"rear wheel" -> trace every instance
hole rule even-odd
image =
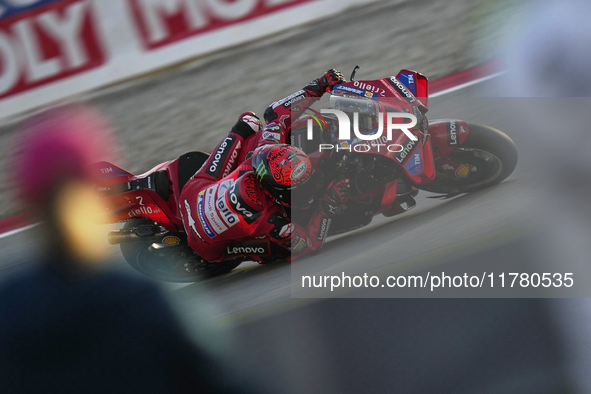
[[[423,185],[417,185],[420,189],[436,193],[455,194],[473,192],[499,183],[508,177],[515,169],[518,159],[518,153],[514,142],[504,133],[494,128],[476,124],[469,124],[469,135],[461,146],[449,155],[449,161],[458,163],[455,176],[439,172],[433,182]]]
[[[154,279],[172,282],[193,282],[213,277],[227,273],[241,264],[242,260],[229,260],[221,262],[209,262],[202,259],[187,245],[179,245],[158,249],[153,247],[154,239],[150,240],[140,240],[121,243],[120,246],[123,257],[132,267],[141,273]],[[132,228],[144,224],[153,224],[148,219],[136,219],[124,224],[124,229]]]

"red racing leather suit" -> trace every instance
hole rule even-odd
[[[185,185],[180,196],[180,210],[188,237],[188,243],[203,259],[210,261],[221,261],[235,258],[248,257],[256,261],[267,261],[284,258],[291,260],[304,255],[321,247],[327,235],[330,219],[320,203],[307,224],[292,223],[288,214],[264,192],[256,177],[247,154],[263,144],[288,143],[292,117],[296,118],[325,92],[317,81],[313,81],[303,89],[271,105],[265,112],[265,119],[270,123],[261,131],[254,134],[250,126],[240,126],[240,121],[219,144],[202,167]]]

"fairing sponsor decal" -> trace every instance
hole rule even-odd
[[[459,145],[458,124],[456,120],[453,120],[447,123],[447,138],[448,146],[451,147],[458,147]]]
[[[363,89],[364,91],[361,95],[368,97],[375,97],[379,96],[384,97],[386,92],[383,88],[367,83],[359,81],[354,81],[354,86],[357,88]],[[365,94],[366,92],[372,94],[372,96],[369,96]]]
[[[467,164],[463,164],[462,166],[458,167],[456,171],[455,172],[455,176],[459,178],[467,178],[470,174],[471,170],[469,165]]]
[[[227,246],[225,251],[227,255],[270,255],[268,243],[256,242],[239,242]]]
[[[399,77],[400,82],[402,82],[415,96],[417,93],[416,85],[415,81],[415,77],[413,73],[409,73],[405,72],[406,73],[401,73]]]
[[[345,85],[338,85],[332,90],[338,92],[350,93],[361,96],[365,96],[365,92],[364,90]]]
[[[387,80],[393,88],[396,89],[401,96],[406,98],[409,103],[413,103],[417,101],[414,95],[408,90],[404,84],[394,77],[391,77]]]
[[[168,236],[164,238],[163,238],[161,243],[166,245],[169,246],[174,246],[179,244],[181,239],[175,236]]]
[[[403,163],[407,158],[413,150],[418,143],[418,141],[414,141],[408,138],[406,138],[404,142],[400,145],[402,145],[402,149],[394,154],[393,157],[398,163]]]
[[[422,161],[421,152],[422,151],[418,150],[413,155],[407,162],[405,166],[410,175],[415,175],[419,174],[422,170]]]

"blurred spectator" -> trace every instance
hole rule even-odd
[[[524,4],[526,14],[534,17],[519,21],[519,33],[508,40],[506,50],[506,62],[510,72],[507,79],[510,83],[506,92],[519,97],[591,97],[591,53],[588,49],[591,45],[591,25],[588,20],[591,15],[591,3],[587,0],[545,0],[543,1],[531,1]]]
[[[531,160],[531,194],[537,201],[532,206],[537,227],[535,247],[532,248],[537,263],[556,272],[571,272],[576,279],[577,297],[589,297],[589,285],[591,278],[589,259],[591,252],[591,210],[589,206],[589,194],[591,190],[591,155],[589,155],[591,114],[591,53],[589,49],[591,45],[591,3],[587,0],[556,0],[528,3],[529,14],[536,17],[521,21],[522,33],[512,38],[506,49],[507,81],[514,96],[525,97],[509,100],[509,106],[513,109],[517,128],[529,141],[522,148]],[[555,300],[554,308],[560,316],[557,323],[561,326],[569,361],[568,370],[579,392],[591,394],[591,300],[586,298]]]
[[[38,229],[42,235],[43,252],[39,266],[9,278],[0,289],[0,393],[156,393],[235,392],[223,378],[221,370],[209,355],[195,347],[185,334],[159,290],[152,284],[139,279],[99,270],[106,251],[97,238],[107,236],[89,220],[103,211],[93,189],[92,163],[108,153],[109,145],[105,127],[98,114],[84,106],[46,113],[27,124],[20,132],[22,136],[14,162],[14,185],[17,194],[42,222]]]

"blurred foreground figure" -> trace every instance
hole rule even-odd
[[[14,185],[19,196],[42,222],[38,227],[44,245],[39,267],[8,279],[0,288],[0,393],[163,393],[228,392],[218,384],[221,380],[219,370],[205,353],[199,352],[187,338],[163,297],[155,286],[142,280],[99,270],[106,248],[99,242],[107,236],[89,219],[103,211],[93,189],[92,164],[108,153],[106,129],[99,116],[88,108],[78,107],[42,115],[19,131],[22,137],[14,161]]]
[[[555,300],[555,308],[560,317],[557,322],[562,329],[569,361],[568,370],[578,392],[591,394],[591,301],[588,290],[591,283],[591,268],[589,264],[591,253],[591,211],[589,203],[591,188],[591,162],[590,147],[591,103],[591,25],[588,21],[591,14],[591,3],[587,0],[556,0],[530,3],[532,18],[521,25],[522,35],[513,38],[506,51],[507,76],[514,95],[525,98],[511,99],[509,103],[518,119],[527,119],[519,127],[530,143],[524,146],[530,150],[532,173],[532,196],[538,196],[539,201],[533,206],[535,219],[531,219],[537,226],[536,241],[531,249],[534,253],[536,263],[555,271],[572,272],[579,290],[576,299]]]
[[[506,92],[516,97],[591,97],[591,91],[591,53],[588,49],[591,45],[591,25],[588,20],[591,15],[591,3],[587,0],[547,0],[524,3],[526,13],[536,17],[519,21],[519,34],[507,42],[505,62],[509,72],[505,78]]]

